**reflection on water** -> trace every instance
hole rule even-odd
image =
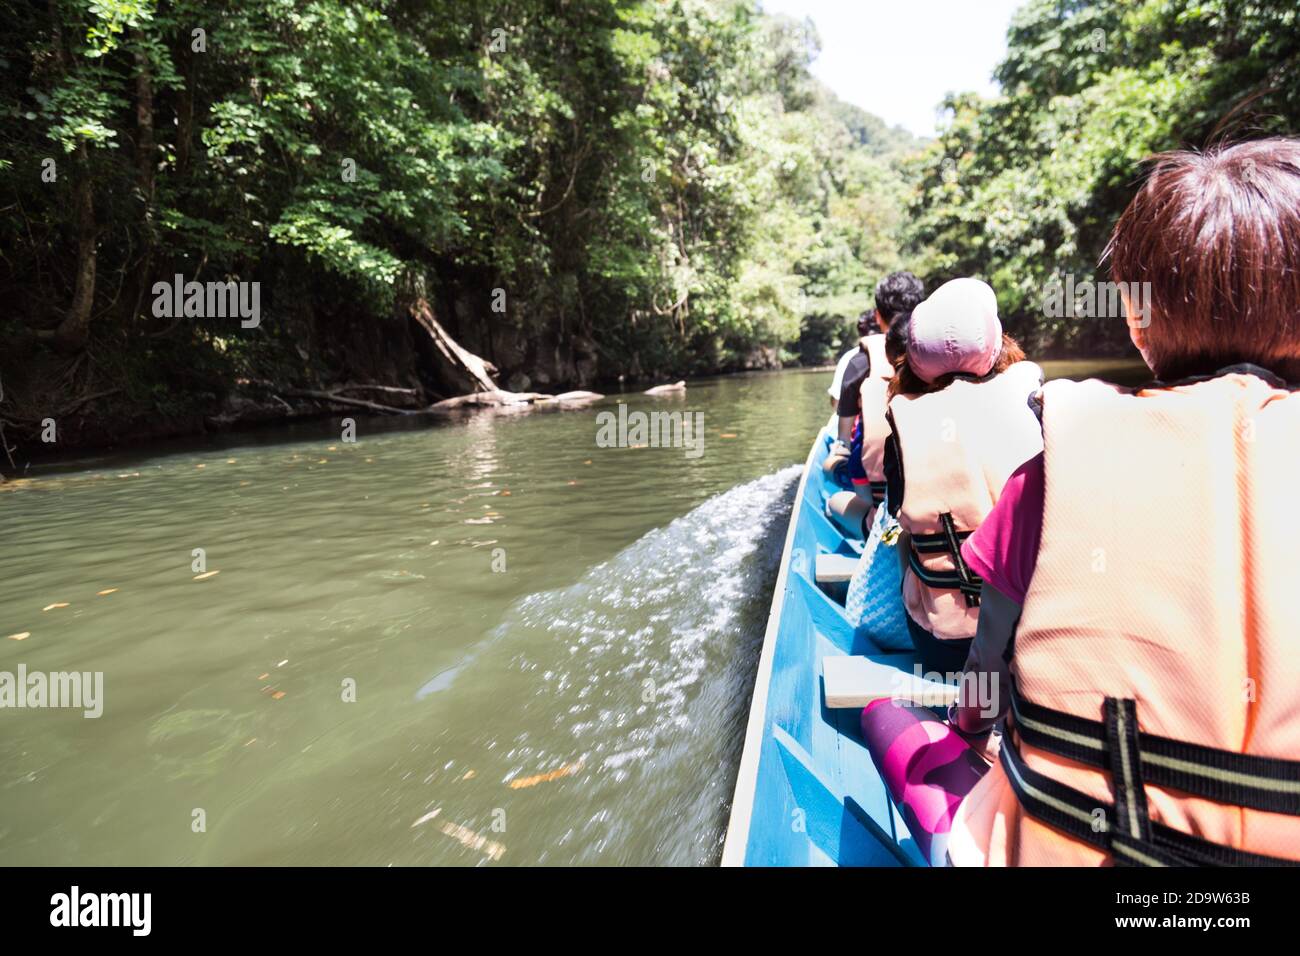
[[[474,414],[452,424],[358,420],[358,443],[341,442],[336,422],[96,459],[88,468],[48,467],[0,493],[7,547],[0,558],[0,669],[103,671],[105,713],[96,721],[62,710],[0,712],[0,864],[409,864],[707,862],[718,857],[757,655],[797,467],[827,413],[826,372],[737,376],[693,384],[683,398],[627,397],[633,409],[677,409],[704,413],[705,452],[696,460],[673,448],[597,448],[596,414],[614,403],[520,415]],[[198,547],[205,552],[207,577],[191,567]]]

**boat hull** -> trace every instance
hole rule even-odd
[[[797,490],[759,664],[722,862],[723,866],[918,865],[925,863],[862,742],[858,709],[826,709],[822,689],[822,661],[826,656],[850,654],[885,655],[867,638],[856,636],[842,606],[820,589],[813,576],[818,553],[857,555],[863,543],[846,538],[825,516],[825,499],[839,489],[825,477],[822,466],[831,444],[833,418],[815,439]],[[910,671],[911,657],[902,657],[897,664]]]

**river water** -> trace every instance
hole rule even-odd
[[[828,410],[826,371],[738,375],[693,383],[683,397],[623,396],[629,410],[701,413],[704,448],[599,447],[599,413],[616,409],[617,396],[582,409],[470,414],[452,423],[357,419],[355,442],[346,442],[336,420],[45,467],[1,491],[0,672],[102,672],[102,716],[87,720],[79,709],[0,709],[0,864],[708,864],[719,858],[756,663],[798,467]],[[1049,374],[1083,375],[1092,366],[1046,364]]]

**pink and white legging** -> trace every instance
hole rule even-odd
[[[874,762],[921,852],[935,866],[946,865],[949,832],[957,807],[988,769],[988,765],[966,740],[930,710],[904,702],[882,699],[871,702],[861,713],[861,726],[864,739]]]

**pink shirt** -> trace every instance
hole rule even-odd
[[[1036,563],[1040,543],[1043,515],[1045,478],[1043,453],[1039,453],[1019,467],[1008,479],[996,504],[981,524],[962,545],[961,553],[967,564],[987,583],[1018,604],[1023,604]]]

